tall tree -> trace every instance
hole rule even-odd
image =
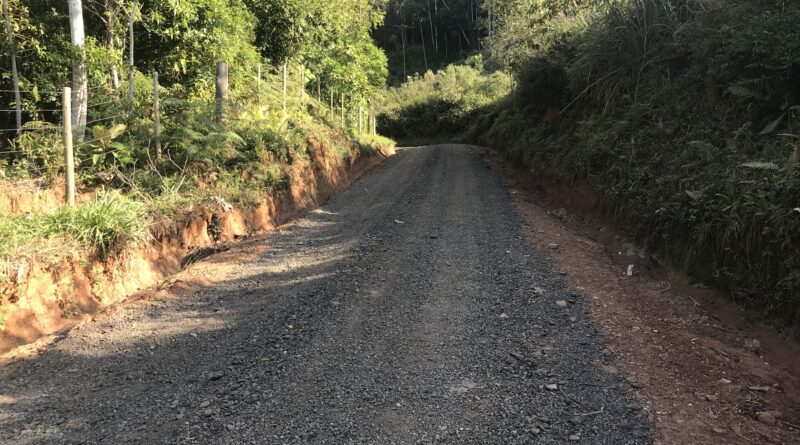
[[[11,62],[12,78],[12,84],[15,100],[15,114],[16,128],[18,132],[21,130],[22,124],[21,99],[19,84],[19,79],[16,58],[16,45],[11,24],[8,5],[8,0],[2,0],[2,10],[9,49]]]
[[[74,139],[78,142],[82,141],[85,133],[87,111],[88,105],[88,83],[86,71],[85,58],[83,51],[85,44],[85,35],[82,6],[81,0],[68,0],[71,41],[76,50],[72,66],[72,119]]]

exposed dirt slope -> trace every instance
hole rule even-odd
[[[117,303],[179,271],[189,257],[208,250],[216,250],[234,239],[266,232],[314,208],[393,152],[393,148],[385,148],[386,153],[362,152],[351,146],[347,158],[337,154],[334,148],[312,140],[309,148],[310,160],[296,162],[287,169],[290,178],[288,190],[263,195],[263,205],[249,209],[235,208],[221,200],[179,211],[180,216],[174,220],[163,218],[152,230],[152,241],[142,246],[115,253],[104,259],[90,251],[76,252],[66,257],[33,254],[6,270],[0,266],[0,312],[5,322],[0,335],[0,353],[50,334],[72,327],[86,316],[96,313],[109,305]],[[42,211],[61,204],[52,198],[58,194],[54,189],[41,194],[49,199],[23,199],[29,210]],[[0,192],[0,211],[4,201],[22,196],[38,196],[39,192],[25,189],[17,194]],[[91,199],[93,192],[81,195],[81,199]]]
[[[649,444],[651,427],[630,395],[631,387],[625,380],[596,366],[611,356],[584,307],[584,297],[572,290],[527,241],[507,190],[480,160],[480,150],[461,146],[437,146],[405,150],[307,217],[277,233],[242,243],[175,276],[161,292],[83,325],[39,355],[7,364],[0,372],[0,442],[9,444],[79,442],[147,443],[451,443],[455,444],[522,443]]]

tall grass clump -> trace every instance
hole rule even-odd
[[[0,258],[9,259],[38,252],[54,254],[58,256],[68,253],[76,248],[94,248],[100,256],[104,257],[114,248],[146,239],[149,221],[143,205],[116,192],[100,192],[95,199],[72,207],[67,206],[55,211],[29,216],[21,216],[9,218],[0,218]]]

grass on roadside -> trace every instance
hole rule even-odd
[[[55,211],[32,215],[0,218],[0,257],[2,261],[29,255],[34,252],[64,253],[79,248],[96,248],[101,257],[107,255],[112,248],[124,242],[143,241],[146,237],[149,218],[142,203],[134,201],[117,192],[106,191],[99,193],[94,201],[82,203],[74,207],[64,207]]]

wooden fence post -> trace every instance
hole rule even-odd
[[[156,151],[156,159],[160,161],[162,156],[161,137],[160,108],[159,87],[158,72],[153,72],[153,85],[154,89],[153,96],[154,124],[154,143]]]
[[[71,88],[66,86],[63,90],[62,102],[63,122],[63,132],[65,171],[65,203],[70,206],[75,206],[75,200],[74,165],[72,124],[71,117]]]
[[[216,116],[218,121],[222,122],[226,116],[228,103],[228,64],[218,61],[216,69],[216,91],[215,95],[216,103]]]
[[[260,92],[261,90],[261,63],[258,63],[257,68],[257,92],[256,96],[258,109],[260,110],[261,108]]]
[[[301,66],[301,78],[300,93],[300,97],[301,103],[305,103],[305,95],[306,81],[305,70],[304,66]]]
[[[287,109],[287,97],[286,99],[287,91],[287,77],[288,63],[286,60],[283,65],[282,78],[282,109],[285,115]]]

